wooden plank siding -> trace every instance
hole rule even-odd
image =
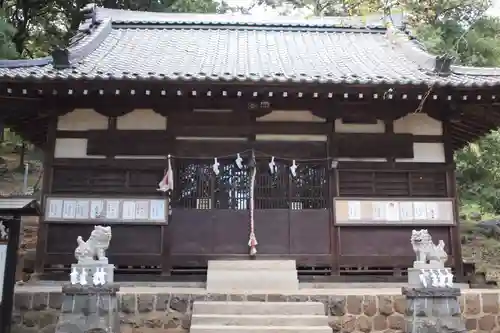
[[[409,243],[410,227],[335,226],[333,197],[385,198],[389,197],[428,198],[454,198],[453,162],[448,159],[443,163],[396,162],[397,158],[414,158],[414,143],[446,143],[446,135],[419,135],[395,133],[392,125],[385,125],[385,133],[336,133],[333,119],[325,119],[324,123],[275,122],[260,123],[255,121],[256,115],[222,115],[206,113],[179,112],[168,116],[167,130],[120,130],[116,128],[116,117],[112,116],[107,130],[74,131],[70,130],[56,130],[52,124],[53,137],[49,138],[47,154],[54,156],[55,139],[87,139],[87,155],[105,155],[103,159],[83,158],[57,158],[46,164],[49,176],[44,182],[44,195],[77,195],[138,197],[143,196],[161,196],[156,189],[166,167],[166,155],[173,154],[175,189],[172,200],[172,221],[168,227],[129,225],[113,226],[113,240],[110,250],[110,260],[123,269],[133,267],[148,272],[170,273],[171,268],[180,270],[204,268],[211,258],[247,258],[248,224],[249,174],[247,169],[239,170],[234,165],[235,152],[247,151],[242,156],[247,163],[252,148],[256,153],[258,171],[255,192],[255,216],[260,258],[294,258],[302,268],[323,267],[333,275],[348,274],[364,266],[366,275],[376,270],[383,270],[391,274],[412,264],[413,252]],[[72,261],[76,235],[88,235],[93,223],[83,224],[42,223],[37,264],[39,271],[57,264],[69,265]],[[449,248],[452,266],[458,270],[462,257],[456,245],[456,227],[437,226],[429,228],[435,242],[443,238]],[[256,134],[305,135],[326,135],[327,141],[255,141]],[[242,138],[238,141],[175,140],[181,136]],[[215,176],[211,168],[213,156],[231,155],[220,159],[221,175]],[[278,174],[270,175],[268,170],[270,155],[287,159],[277,160]],[[290,177],[288,169],[292,159],[296,159],[299,166],[297,179]],[[345,157],[355,160],[341,161],[332,169],[331,160]],[[367,158],[383,158],[381,162],[358,161]],[[129,154],[142,159],[125,158]],[[398,253],[392,254],[395,245]],[[178,159],[174,156],[192,157]]]

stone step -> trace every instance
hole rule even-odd
[[[212,279],[223,278],[230,280],[245,279],[262,280],[263,278],[275,280],[283,279],[294,280],[298,281],[297,272],[295,271],[267,271],[263,272],[249,271],[238,270],[234,271],[230,270],[222,270],[210,271],[210,269],[207,273],[207,279],[212,278]]]
[[[244,290],[251,291],[260,290],[279,291],[288,290],[286,291],[298,290],[299,286],[299,283],[296,272],[286,271],[267,271],[263,272],[245,271],[239,271],[209,270],[207,274],[207,290]]]
[[[222,332],[227,333],[234,333],[247,332],[258,333],[273,332],[296,333],[310,332],[321,333],[331,333],[332,329],[327,326],[322,327],[306,326],[239,326],[209,325],[192,325],[190,329],[190,333],[218,333]]]
[[[324,315],[246,315],[230,315],[208,314],[197,314],[192,316],[191,325],[214,325],[237,326],[315,326],[324,326],[328,325],[328,317]]]
[[[224,302],[214,301],[195,301],[193,305],[193,316],[202,314],[235,315],[266,315],[270,314],[275,315],[325,315],[325,307],[323,303],[319,302],[254,302],[250,301],[244,302],[228,301]]]
[[[225,271],[230,270],[245,270],[254,271],[267,270],[276,271],[276,270],[283,271],[281,270],[290,271],[296,271],[296,262],[293,260],[216,260],[208,262],[208,270],[221,270]]]

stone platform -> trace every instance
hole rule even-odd
[[[285,291],[291,291],[298,290],[299,286],[296,264],[295,260],[210,260],[208,264],[206,288],[209,292],[240,291],[258,291],[262,290]]]
[[[194,301],[283,302],[293,302],[302,301],[322,303],[332,331],[375,333],[389,332],[394,333],[402,333],[406,308],[406,299],[401,293],[401,284],[385,284],[381,283],[367,284],[360,283],[352,284],[300,284],[298,291],[290,292],[229,293],[208,293],[204,287],[188,283],[120,283],[121,288],[118,294],[122,333],[172,333],[189,332]],[[44,281],[39,283],[17,286],[16,291],[12,333],[53,333],[62,305],[61,283]],[[461,314],[465,319],[467,329],[471,332],[500,333],[500,289],[464,289],[460,298]],[[312,288],[316,285],[321,288]]]

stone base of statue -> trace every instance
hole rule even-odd
[[[83,285],[67,285],[63,286],[63,303],[60,316],[56,328],[55,333],[83,333],[103,330],[103,332],[116,333],[120,333],[120,321],[118,309],[117,293],[119,290],[119,286],[115,284],[107,284],[102,286]]]
[[[72,273],[75,269],[79,276],[84,269],[90,285],[92,282],[92,278],[96,272],[100,269],[105,272],[105,277],[106,283],[114,283],[114,265],[108,263],[108,261],[100,261],[90,260],[87,262],[85,261],[71,265],[71,269]]]
[[[403,287],[402,292],[407,299],[406,316],[405,324],[406,328],[403,332],[410,333],[466,333],[467,331],[460,313],[460,307],[458,298],[460,295],[460,288],[411,288]]]
[[[421,276],[422,272],[438,272],[440,276],[444,274],[451,277],[451,268],[444,268],[438,265],[428,264],[423,265],[417,265],[418,268],[414,267],[412,268],[408,268],[408,286],[415,288],[421,288],[419,287],[426,288],[423,284]],[[432,285],[432,280],[429,275],[426,279],[428,283],[428,287]]]

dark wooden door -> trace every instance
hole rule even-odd
[[[248,245],[250,226],[249,200],[250,196],[250,174],[248,168],[238,169],[232,160],[221,161],[219,176],[212,171],[212,161],[182,161],[183,165],[177,165],[178,175],[177,189],[173,204],[173,212],[170,224],[172,262],[174,266],[205,266],[209,259],[236,258],[247,258],[249,250]],[[270,174],[267,160],[258,161],[255,185],[255,230],[258,242],[258,258],[282,258],[297,259],[299,263],[308,266],[327,264],[331,261],[330,246],[330,226],[326,171],[323,166],[315,165],[302,169],[295,178],[290,177],[287,163],[279,163],[277,173]]]

